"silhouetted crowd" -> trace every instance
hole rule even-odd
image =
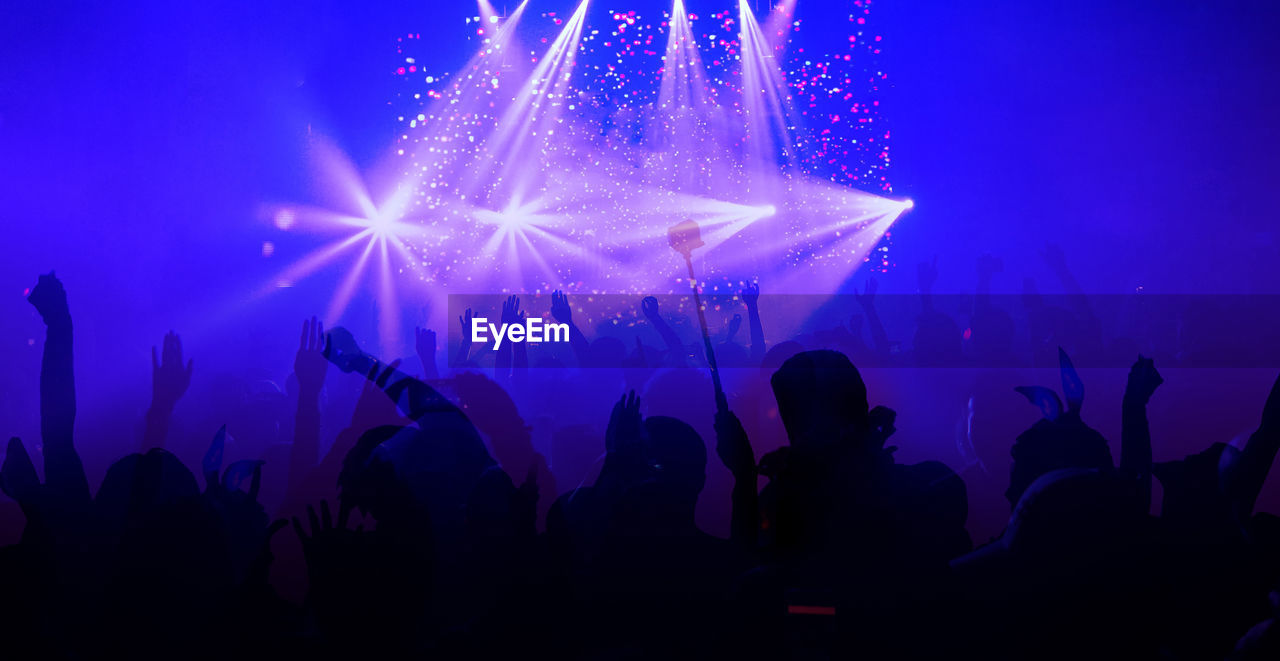
[[[39,384],[40,439],[10,439],[0,473],[0,488],[20,511],[21,540],[0,550],[0,640],[13,658],[489,658],[991,658],[1280,659],[1280,518],[1254,510],[1280,444],[1280,380],[1271,388],[1255,432],[1242,443],[1206,438],[1203,451],[1171,462],[1153,462],[1147,405],[1163,381],[1152,359],[1136,356],[1123,393],[1119,460],[1105,437],[1082,419],[1085,382],[1058,346],[1061,387],[1019,386],[1039,419],[978,453],[981,477],[932,461],[901,463],[892,444],[897,414],[870,395],[855,360],[889,346],[875,312],[873,286],[857,296],[873,341],[864,345],[860,327],[766,345],[755,284],[741,291],[751,345],[733,342],[741,317],[715,348],[751,370],[715,394],[700,349],[647,297],[639,306],[665,347],[589,337],[575,325],[568,296],[555,292],[549,313],[570,326],[575,366],[530,370],[526,346],[512,342],[495,351],[491,377],[462,341],[449,369],[438,366],[436,333],[417,330],[417,367],[373,357],[348,330],[304,321],[291,374],[279,384],[222,378],[177,434],[176,408],[192,384],[193,366],[173,333],[153,352],[151,404],[137,433],[139,450],[112,463],[99,484],[90,484],[79,450],[96,441],[77,436],[72,316],[61,281],[42,275],[28,297],[46,325]],[[913,350],[959,347],[959,329],[924,298]],[[970,328],[998,346],[1013,331],[981,296]],[[505,323],[524,319],[520,299],[511,296],[500,314]],[[974,503],[995,514],[975,524]],[[779,423],[786,439],[762,441]]]

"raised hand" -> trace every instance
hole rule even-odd
[[[1163,383],[1163,379],[1154,366],[1152,359],[1139,356],[1138,360],[1133,365],[1130,370],[1124,396],[1126,402],[1145,406],[1157,388]]]
[[[559,290],[554,290],[551,296],[551,306],[550,311],[553,317],[560,323],[572,323],[572,310],[568,302],[567,296]]]
[[[415,327],[415,347],[417,355],[425,362],[428,360],[433,360],[437,349],[437,336],[434,330],[419,327]]]
[[[49,274],[39,276],[37,284],[30,292],[27,299],[37,310],[46,324],[58,321],[69,320],[70,315],[64,286],[51,270]]]
[[[359,348],[353,335],[347,330],[340,326],[330,330],[326,337],[323,353],[324,357],[344,372],[348,373],[358,369],[362,371],[367,370],[373,360]]]
[[[742,322],[742,316],[736,313],[729,322],[728,325],[727,334],[725,342],[731,342],[740,329]]]
[[[641,300],[641,310],[645,317],[651,320],[660,318],[659,304],[656,298],[652,296],[647,296]]]
[[[322,499],[320,505],[320,517],[313,506],[307,504],[307,513],[311,531],[308,535],[297,516],[291,517],[293,527],[300,540],[306,548],[314,544],[319,537],[330,535],[341,535],[345,533],[355,534],[363,531],[363,524],[352,530],[347,529],[350,512],[350,508],[340,507],[338,517],[335,524],[328,502]]]
[[[298,380],[300,392],[311,395],[318,394],[322,388],[328,364],[326,357],[328,340],[324,332],[323,323],[313,317],[303,322],[299,343],[299,347],[295,356],[294,371]]]
[[[321,423],[320,396],[324,383],[330,356],[336,356],[338,352],[332,350],[330,337],[325,334],[323,325],[315,316],[303,322],[294,364],[294,372],[298,382],[298,400],[295,421],[293,442],[290,448],[288,475],[291,482],[290,489],[296,488],[305,474],[315,466],[320,454],[320,427]]]
[[[472,324],[475,317],[472,309],[468,307],[463,314],[459,317],[459,321],[461,328],[461,332],[458,350],[456,359],[456,363],[460,365],[464,363],[468,360],[471,347],[473,343]]]
[[[343,603],[349,595],[357,594],[358,584],[366,574],[366,570],[356,562],[363,526],[358,526],[353,530],[348,528],[350,508],[341,506],[335,523],[327,500],[321,500],[319,516],[313,506],[307,504],[308,531],[296,516],[291,517],[292,526],[301,543],[306,561],[311,584],[311,598],[317,598],[323,603],[316,606],[344,610],[359,606],[352,603]]]
[[[470,342],[472,321],[474,317],[474,313],[472,309],[468,307],[465,311],[464,314],[459,317],[459,322],[461,327],[463,340],[465,342]]]
[[[753,307],[757,305],[759,296],[759,287],[757,282],[748,282],[740,292],[740,296],[747,307]]]
[[[516,295],[510,295],[507,300],[503,302],[501,316],[503,324],[518,324],[523,322],[524,316],[520,309],[520,300]]]
[[[643,436],[643,423],[639,408],[640,399],[633,390],[623,395],[613,407],[606,432],[606,451],[611,452],[621,448],[637,446],[641,441]]]
[[[153,389],[152,406],[170,410],[189,388],[194,360],[188,359],[184,367],[182,345],[179,336],[171,331],[165,335],[160,352],[153,346],[152,351],[152,365]]]
[[[415,327],[415,350],[424,369],[424,373],[429,380],[438,377],[438,369],[436,365],[435,355],[437,350],[437,336],[434,331],[426,328]]]
[[[77,411],[74,372],[72,323],[64,287],[54,274],[41,275],[27,299],[38,311],[46,325],[46,336],[41,360],[40,383],[40,425],[46,488],[78,506],[89,503],[91,496],[81,460],[74,446],[74,423]]]

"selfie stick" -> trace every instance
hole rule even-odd
[[[668,229],[668,236],[671,247],[683,256],[687,266],[707,359],[713,382],[717,411],[723,413],[728,411],[727,399],[723,389],[703,308],[700,299],[697,280],[691,257],[692,250],[705,244],[700,240],[700,230],[696,222],[690,220],[678,224]]]

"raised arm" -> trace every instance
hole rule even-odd
[[[294,373],[298,383],[298,406],[295,417],[294,438],[290,453],[289,481],[290,485],[301,485],[306,474],[319,462],[320,431],[321,419],[320,400],[328,365],[325,355],[327,340],[322,322],[313,317],[303,323],[294,363]]]
[[[462,366],[469,358],[469,354],[472,342],[472,322],[474,314],[471,308],[467,308],[462,316],[459,317],[459,322],[461,326],[461,332],[459,346],[455,361],[458,366]]]
[[[572,320],[572,310],[568,302],[567,296],[557,289],[552,294],[551,307],[550,311],[553,317],[559,322],[568,325],[570,330],[570,342],[580,366],[587,367],[590,361],[589,354],[589,343],[583,334]]]
[[[1228,491],[1239,520],[1244,521],[1251,515],[1258,496],[1280,449],[1280,377],[1273,385],[1265,405],[1259,427],[1249,438],[1229,476]]]
[[[677,335],[661,316],[657,299],[650,296],[642,299],[641,308],[644,315],[659,333],[667,347],[670,358],[669,362],[670,366],[684,366],[687,362],[687,352]]]
[[[855,289],[854,297],[863,309],[868,324],[869,324],[875,350],[885,358],[890,355],[889,339],[874,303],[875,296],[878,290],[878,282],[873,278],[869,278],[862,293],[858,294]]]
[[[1151,485],[1152,448],[1147,412],[1147,405],[1153,393],[1163,382],[1151,359],[1140,357],[1131,368],[1123,398],[1122,411],[1122,428],[1120,469],[1127,476],[1138,481],[1141,500],[1141,513],[1145,514],[1150,509]]]
[[[645,479],[648,469],[645,461],[643,420],[640,411],[640,399],[633,390],[622,396],[612,409],[605,437],[606,457],[594,486],[605,498],[618,498],[629,487]]]
[[[344,372],[358,372],[364,375],[387,394],[395,404],[410,420],[421,421],[427,416],[442,414],[446,417],[458,417],[470,425],[462,411],[445,397],[423,381],[405,374],[397,369],[399,361],[392,362],[385,370],[376,358],[362,351],[349,331],[337,326],[328,333],[323,356]]]
[[[194,361],[190,359],[183,365],[183,352],[180,336],[170,331],[164,337],[161,352],[152,347],[152,372],[153,390],[151,402],[146,415],[146,425],[141,449],[144,453],[151,448],[164,448],[173,410],[177,402],[189,388]]]
[[[509,385],[513,355],[512,345],[517,343],[508,341],[502,343],[497,347],[495,359],[495,373],[494,380],[505,387]],[[512,294],[502,305],[501,322],[504,326],[523,325],[523,317],[519,308],[519,298]]]
[[[74,421],[76,414],[76,402],[73,365],[72,323],[64,287],[52,271],[47,275],[42,275],[28,297],[29,302],[37,309],[47,327],[40,374],[40,411],[46,485],[62,496],[88,502],[89,491],[82,464],[73,444]]]
[[[528,356],[528,342],[513,343],[514,360],[513,363],[513,381],[518,388],[523,388],[527,386],[529,361]],[[524,315],[522,312],[521,317],[521,323],[524,323]]]
[[[415,327],[415,349],[423,368],[425,378],[431,380],[439,378],[439,370],[436,363],[437,337],[435,332],[429,329]]]
[[[754,453],[744,428],[735,414],[728,410],[717,413],[715,418],[716,450],[718,456],[734,477],[734,484],[732,492],[731,541],[752,552],[757,546],[760,520],[757,486],[758,471]]]
[[[753,364],[758,364],[763,360],[766,350],[765,342],[761,319],[758,307],[759,287],[757,283],[753,282],[747,284],[740,294],[747,308],[751,342],[750,355]]]
[[[728,323],[727,326],[722,344],[732,344],[742,324],[742,318],[740,314],[734,314]]]

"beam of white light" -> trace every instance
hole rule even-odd
[[[670,16],[668,37],[662,67],[655,121],[650,121],[646,132],[650,142],[658,147],[649,168],[664,173],[669,182],[681,190],[704,192],[711,187],[713,163],[727,151],[725,137],[713,129],[715,115],[721,111],[708,91],[708,79],[684,0],[674,0]]]
[[[698,254],[710,274],[761,275],[774,282],[795,271],[795,291],[818,291],[814,286],[856,269],[909,202],[882,198],[801,173],[796,145],[801,127],[776,58],[781,51],[771,28],[763,31],[745,1],[738,6],[742,100],[717,93],[705,70],[684,0],[673,0],[657,103],[650,108],[620,107],[612,118],[620,132],[602,134],[596,115],[568,110],[582,84],[574,67],[584,35],[587,1],[581,1],[539,60],[519,45],[513,30],[527,0],[506,20],[483,22],[484,43],[440,95],[433,91],[416,129],[406,127],[396,146],[406,148],[397,165],[402,183],[388,200],[380,188],[370,193],[350,162],[337,163],[329,189],[345,196],[334,212],[297,210],[297,233],[347,232],[345,254],[311,255],[289,269],[304,276],[303,262],[314,270],[340,257],[345,277],[329,308],[340,316],[354,296],[377,295],[380,308],[432,291],[496,291],[499,286],[527,286],[530,282],[585,281],[594,289],[659,290],[672,284],[665,230],[675,220],[693,219],[702,227],[705,246]],[[767,23],[787,33],[796,0],[781,0]],[[383,332],[399,326],[379,312]],[[420,292],[393,288],[430,281]],[[479,0],[482,14],[492,0]],[[365,240],[362,253],[350,249]]]
[[[663,69],[659,91],[659,108],[664,110],[686,107],[701,109],[707,102],[705,70],[689,20],[684,0],[674,0],[669,26],[668,40],[663,60]]]
[[[387,246],[388,241],[392,241],[395,237],[382,237],[378,240],[380,256],[379,266],[380,278],[378,305],[378,333],[381,351],[392,356],[401,354],[400,325],[400,315],[396,292],[395,281]]]
[[[768,43],[763,35],[747,0],[739,0],[739,37],[741,45],[741,68],[743,105],[747,123],[748,156],[753,159],[755,168],[775,169],[781,154],[783,169],[792,170],[798,161],[797,144],[791,134],[799,124],[793,108],[785,76],[780,69]]]
[[[824,250],[828,252],[843,250],[852,254],[852,260],[847,256],[839,260],[818,258],[811,261],[800,268],[789,269],[781,272],[782,277],[775,283],[780,290],[801,293],[828,294],[835,291],[863,266],[869,255],[873,261],[877,258],[871,255],[881,239],[900,215],[892,212],[883,215],[858,232],[843,236],[833,243],[823,246]]]
[[[372,234],[372,230],[365,230],[356,234],[326,245],[310,253],[297,262],[291,265],[253,293],[255,298],[268,294],[276,290],[283,283],[291,285],[310,275],[332,261],[349,247]]]
[[[491,3],[487,0],[477,0],[479,13],[481,20],[481,24],[488,32],[488,28],[498,22],[498,15]]]
[[[320,178],[318,190],[335,190],[339,195],[338,199],[328,200],[329,204],[346,205],[354,204],[355,208],[350,210],[349,217],[370,218],[376,216],[377,210],[366,189],[362,177],[346,154],[329,140],[321,136],[313,136],[310,148],[310,160]]]
[[[482,157],[472,170],[477,175],[464,190],[469,197],[481,183],[506,182],[515,168],[529,164],[524,157],[542,152],[538,145],[525,147],[529,138],[535,136],[545,143],[563,108],[573,67],[575,62],[589,0],[582,0],[577,8],[537,65],[512,104],[506,109],[497,123],[494,131],[481,147]]]
[[[748,214],[730,221],[721,223],[717,226],[712,226],[710,232],[704,234],[703,239],[707,252],[710,252],[738,234],[745,229],[759,221],[773,216],[776,210],[772,208],[772,204],[764,207],[754,207]]]
[[[821,241],[831,243],[856,235],[860,235],[886,219],[890,225],[900,213],[900,209],[889,208],[880,210],[868,209],[857,212],[851,211],[833,218],[822,213],[818,218],[810,218],[802,232],[793,234],[782,232],[775,233],[771,238],[758,240],[753,244],[752,249],[766,254],[785,251],[799,245]],[[827,218],[827,222],[821,223],[823,217]]]
[[[788,33],[791,32],[797,0],[780,0],[773,8],[766,21],[763,33],[775,56],[780,57],[784,54],[788,40]]]
[[[400,155],[410,167],[400,184],[417,195],[428,178],[441,182],[455,182],[467,172],[466,165],[470,162],[455,146],[465,135],[473,139],[484,139],[483,122],[476,121],[494,107],[510,107],[513,96],[505,93],[506,87],[495,82],[521,73],[516,32],[529,1],[525,0],[505,19],[500,19],[495,30],[493,25],[485,24],[486,35],[480,47],[451,79],[442,92],[434,97],[420,114],[422,121],[410,121],[416,140],[409,141],[405,132]]]
[[[333,326],[337,325],[354,294],[356,288],[362,278],[365,266],[378,239],[370,231],[370,236],[361,255],[351,267],[334,294],[327,309],[324,317],[326,325]]]
[[[771,214],[764,213],[764,205],[749,205],[703,196],[681,193],[664,195],[659,189],[640,193],[638,197],[649,200],[649,206],[632,210],[640,221],[634,229],[611,237],[613,242],[624,244],[649,239],[661,239],[665,241],[667,228],[674,218],[694,220],[704,229],[714,229],[729,225],[736,225],[739,229]]]

